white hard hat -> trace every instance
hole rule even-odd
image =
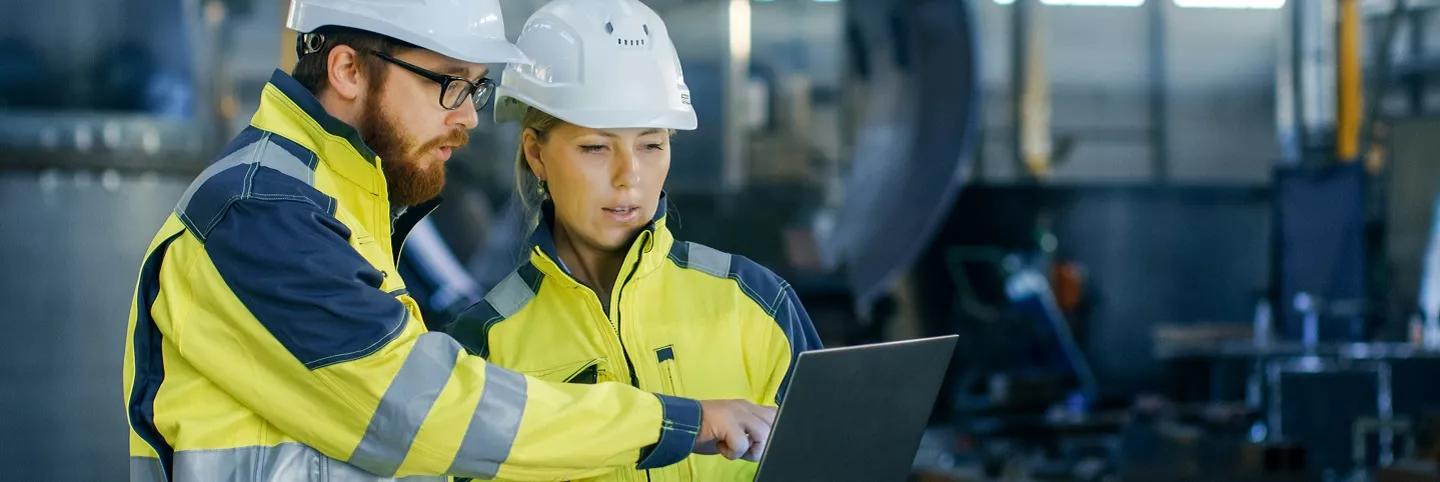
[[[529,60],[517,47],[506,39],[502,13],[498,0],[292,0],[286,26],[304,34],[326,26],[347,27],[385,35],[458,60],[477,63],[523,63]]]
[[[499,122],[522,119],[528,105],[572,124],[592,128],[658,128],[692,130],[697,123],[676,51],[663,21],[653,10],[636,0],[554,0],[544,6],[528,19],[516,43],[535,62],[530,65],[512,64],[506,68],[498,91],[494,118]]]

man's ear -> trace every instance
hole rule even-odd
[[[337,45],[330,50],[327,60],[327,68],[328,84],[339,98],[349,101],[355,101],[367,90],[367,83],[373,79],[366,79],[359,63],[359,52],[347,45]]]
[[[545,165],[541,153],[542,144],[537,131],[533,128],[526,128],[522,134],[522,146],[526,161],[532,172],[541,180],[546,180]]]

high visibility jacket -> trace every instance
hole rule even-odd
[[[460,315],[449,330],[469,351],[486,357],[490,362],[540,379],[603,386],[631,385],[646,391],[702,399],[745,399],[758,404],[777,405],[783,396],[791,368],[800,352],[821,347],[814,327],[790,285],[770,271],[744,257],[729,254],[695,243],[677,242],[666,227],[663,197],[658,214],[630,247],[605,309],[595,292],[577,281],[556,253],[550,229],[550,207],[532,239],[528,260],[489,292],[484,300]],[[590,480],[599,481],[753,481],[756,463],[695,455],[673,466],[651,470],[622,469]]]
[[[449,334],[428,332],[393,263],[406,232],[424,210],[393,219],[380,159],[362,143],[354,129],[327,114],[317,100],[290,76],[277,71],[263,90],[261,104],[250,124],[187,190],[154,239],[143,262],[130,317],[123,379],[130,433],[132,481],[247,481],[251,480],[374,481],[407,476],[501,477],[527,480],[587,477],[625,467],[660,467],[688,456],[698,429],[701,408],[695,400],[652,394],[624,385],[583,386],[539,381],[469,356]]]

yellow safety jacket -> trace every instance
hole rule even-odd
[[[449,334],[428,331],[394,266],[405,233],[424,212],[394,220],[379,157],[364,145],[354,129],[327,114],[317,100],[295,80],[278,70],[263,90],[261,104],[250,125],[187,190],[154,239],[143,262],[130,315],[123,381],[130,432],[130,479],[136,481],[377,481],[406,476],[452,476],[541,480],[594,476],[623,467],[661,467],[688,456],[700,424],[700,406],[695,400],[652,394],[625,385],[586,386],[545,382],[495,366],[467,353]]]
[[[556,254],[550,227],[553,216],[550,205],[531,242],[530,258],[489,292],[484,300],[460,315],[448,330],[471,352],[485,356],[490,362],[543,380],[600,386],[632,386],[655,393],[702,399],[745,399],[758,404],[778,405],[798,353],[821,347],[811,321],[788,283],[754,262],[695,243],[677,242],[666,227],[663,196],[658,214],[630,247],[606,310],[592,290],[578,282]],[[597,481],[753,481],[756,463],[695,455],[673,466],[657,469],[625,469],[588,480]],[[595,439],[589,443],[606,446],[609,442]]]

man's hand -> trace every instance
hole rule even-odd
[[[775,419],[777,410],[773,407],[759,406],[744,400],[706,400],[700,401],[702,408],[702,423],[694,448],[695,453],[707,455],[720,454],[731,460],[742,459],[758,462],[763,454],[768,442],[770,431]]]

